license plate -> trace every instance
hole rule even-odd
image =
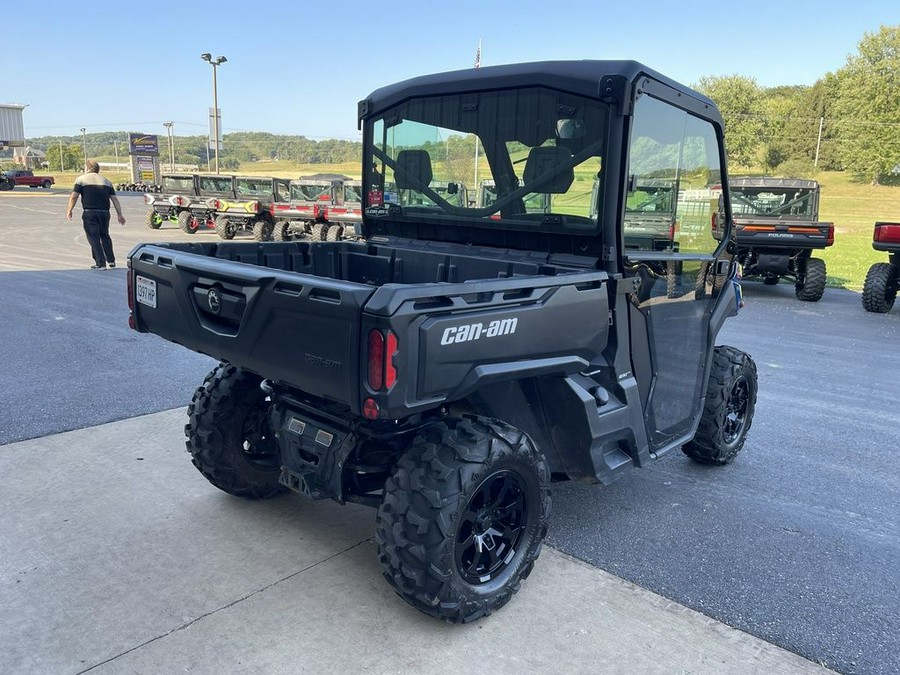
[[[157,283],[153,280],[137,275],[136,278],[136,298],[138,302],[153,308],[157,308]]]

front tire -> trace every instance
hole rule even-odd
[[[743,446],[752,422],[758,390],[756,365],[748,354],[729,346],[717,346],[714,352],[702,417],[694,438],[683,446],[682,450],[690,458],[703,464],[724,465],[732,461]]]
[[[194,465],[213,485],[230,494],[249,499],[258,499],[271,497],[285,490],[278,482],[280,471],[280,456],[268,423],[269,400],[260,388],[261,377],[226,363],[222,363],[214,369],[196,391],[188,408],[189,421],[185,427],[186,445]]]
[[[423,429],[401,458],[386,485],[376,521],[377,554],[387,580],[404,600],[423,613],[453,623],[466,623],[486,616],[505,605],[531,572],[545,538],[550,510],[549,470],[543,457],[524,433],[497,420],[480,417],[446,420]]]
[[[795,294],[798,299],[802,301],[814,302],[820,300],[824,293],[826,282],[826,264],[824,260],[816,258],[809,258],[805,264],[805,268],[802,280],[798,280],[795,287]]]
[[[894,305],[900,283],[900,269],[891,263],[874,263],[867,272],[862,295],[862,304],[867,311],[878,313],[887,313]]]
[[[343,239],[343,235],[344,229],[342,225],[337,224],[329,226],[325,234],[325,241],[334,242],[339,241]]]

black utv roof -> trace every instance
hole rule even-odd
[[[604,79],[610,76],[623,76],[631,83],[644,74],[693,99],[696,104],[705,109],[708,116],[721,124],[721,118],[715,105],[710,99],[638,62],[631,60],[578,60],[573,61],[550,61],[521,63],[453,71],[417,77],[377,89],[365,100],[359,103],[359,118],[363,119],[410,98],[444,94],[450,92],[461,93],[531,86],[542,86],[602,100],[615,96],[615,92],[608,92]]]
[[[817,189],[819,186],[818,181],[806,179],[788,178],[764,177],[744,177],[740,178],[731,178],[728,185],[732,188],[775,188],[798,189]]]

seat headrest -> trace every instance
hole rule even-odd
[[[529,154],[525,166],[523,178],[524,184],[535,192],[561,194],[566,193],[574,181],[574,168],[568,165],[565,169],[559,168],[571,162],[572,154],[567,148],[559,146],[543,146],[532,148]]]
[[[430,156],[426,150],[401,150],[396,157],[395,181],[398,189],[413,189],[420,190],[431,183],[433,176]]]

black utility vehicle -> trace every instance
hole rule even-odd
[[[730,184],[731,200],[734,217],[734,235],[738,250],[738,260],[743,267],[743,277],[761,277],[765,284],[774,285],[783,277],[794,279],[796,298],[805,301],[819,301],[823,295],[826,283],[826,265],[824,260],[810,256],[813,250],[826,248],[834,243],[834,227],[832,223],[818,222],[820,188],[817,181],[791,178],[750,177],[733,179]]]
[[[216,486],[234,495],[262,499],[288,489],[316,498],[376,506],[376,543],[384,575],[402,597],[421,611],[452,622],[472,621],[503,606],[533,569],[549,524],[551,479],[605,484],[677,447],[699,463],[727,464],[742,447],[753,416],[757,390],[756,365],[746,353],[714,342],[723,322],[738,311],[730,254],[728,200],[687,198],[727,183],[721,119],[713,102],[633,61],[577,61],[516,64],[421,77],[377,90],[359,104],[363,157],[364,241],[141,244],[129,254],[130,325],[222,360],[196,392],[188,410],[187,445],[196,467]],[[625,250],[622,224],[630,190],[650,179],[680,180],[674,212],[682,222],[677,250]],[[470,134],[479,136],[498,196],[488,207],[452,202],[430,186],[450,179],[445,143]],[[549,211],[530,212],[525,204],[532,195],[551,194]],[[673,292],[661,270],[674,261],[678,276]],[[726,230],[720,241],[712,236],[713,219]],[[423,196],[400,203],[398,190]],[[593,180],[600,177],[595,205],[591,199]]]
[[[888,222],[876,222],[874,230],[873,249],[889,253],[889,262],[881,262],[873,264],[868,271],[864,284],[862,296],[863,307],[869,312],[886,313],[893,307],[900,285],[900,223]]]

